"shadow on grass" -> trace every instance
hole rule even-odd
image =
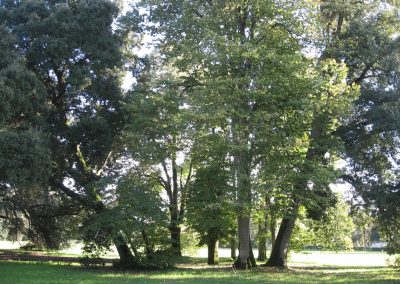
[[[388,267],[386,266],[370,266],[372,267],[366,266],[331,266],[325,265],[327,266],[292,266],[288,269],[297,270],[311,271],[318,270],[330,271],[349,270],[369,270],[384,269],[388,269]]]
[[[22,283],[83,283],[87,284],[96,283],[146,283],[150,284],[157,283],[269,283],[393,283],[400,283],[400,271],[385,267],[361,267],[357,266],[347,267],[329,267],[321,266],[299,267],[292,267],[288,269],[281,269],[261,267],[252,270],[242,271],[234,270],[229,266],[196,266],[201,259],[185,261],[195,267],[180,267],[173,269],[158,271],[124,271],[111,267],[104,267],[84,268],[72,265],[62,264],[31,262],[0,261],[0,283],[5,284],[11,283],[15,284]],[[205,262],[202,258],[201,264]]]

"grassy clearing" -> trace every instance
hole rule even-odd
[[[293,253],[290,258],[290,269],[286,270],[269,269],[261,267],[251,271],[234,271],[230,268],[232,262],[229,257],[220,257],[221,264],[217,267],[208,266],[200,251],[197,257],[182,257],[174,270],[141,272],[133,271],[126,272],[118,271],[110,267],[86,269],[76,264],[68,264],[61,262],[37,262],[0,261],[0,284],[38,283],[149,283],[270,283],[400,283],[400,271],[386,267],[386,261],[388,257],[385,253],[373,252],[338,252],[313,252]],[[48,252],[49,255],[79,256],[79,251]],[[16,250],[1,250],[0,254],[11,251],[22,253],[22,251]],[[222,249],[219,253],[223,256],[229,252]]]
[[[270,269],[262,267],[249,271],[233,271],[230,267],[230,259],[222,258],[220,267],[211,267],[206,265],[203,258],[184,257],[174,270],[142,272],[132,271],[124,272],[109,268],[96,268],[86,269],[74,264],[70,265],[59,263],[22,262],[14,261],[0,261],[0,283],[88,283],[216,283],[400,283],[400,270],[385,267],[369,266],[338,266],[310,265],[306,263],[298,263],[287,270]],[[319,257],[315,260],[316,264],[321,256],[329,257],[329,253],[325,254],[313,254]],[[374,254],[364,253],[359,255],[369,258]],[[355,255],[349,254],[341,254],[351,259]]]
[[[284,270],[261,268],[250,271],[234,271],[229,268],[213,268],[200,266],[195,268],[180,268],[166,271],[146,272],[122,272],[109,269],[84,269],[78,266],[46,263],[32,263],[12,262],[0,261],[0,283],[4,284],[33,283],[83,283],[87,284],[92,283],[165,283],[400,283],[400,271],[385,267],[375,267],[371,268],[365,267],[301,267]]]

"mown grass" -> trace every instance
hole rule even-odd
[[[213,268],[205,266],[184,267],[166,271],[154,271],[142,272],[132,271],[126,272],[118,271],[110,268],[96,269],[85,269],[79,266],[61,264],[7,261],[0,261],[0,283],[4,284],[33,283],[82,283],[86,284],[97,283],[145,283],[149,284],[156,283],[266,283],[400,283],[400,271],[391,268],[383,267],[300,267],[286,270],[270,269],[261,267],[250,271],[234,271],[228,267],[218,268]]]

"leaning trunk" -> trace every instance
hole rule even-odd
[[[266,264],[266,266],[271,267],[276,267],[287,268],[287,257],[290,241],[297,216],[299,206],[297,203],[292,209],[290,216],[283,218],[269,259]]]
[[[135,264],[135,258],[132,253],[125,239],[121,233],[119,233],[115,238],[114,236],[113,242],[116,247],[119,257],[119,265],[122,267],[128,267],[126,268],[133,267]]]
[[[219,240],[210,238],[208,241],[207,245],[208,247],[208,264],[211,265],[217,265],[219,264],[218,249],[218,241]]]
[[[118,232],[115,237],[111,238],[117,250],[119,257],[119,266],[128,268],[134,266],[136,262],[135,256],[133,255],[131,250],[128,245],[127,241],[123,233],[124,232]],[[101,202],[99,202],[95,204],[94,209],[96,213],[97,214],[101,214],[107,211],[108,210],[105,205]],[[110,230],[109,233],[111,233],[111,228],[107,228],[106,230]]]

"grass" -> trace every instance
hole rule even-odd
[[[391,268],[383,267],[299,267],[286,270],[269,269],[261,267],[250,271],[234,271],[228,267],[220,268],[213,268],[205,266],[197,266],[196,261],[193,268],[188,267],[165,271],[135,272],[136,271],[125,272],[117,271],[110,268],[96,269],[85,269],[79,266],[71,265],[64,265],[49,263],[45,263],[6,261],[0,261],[0,283],[4,284],[33,283],[82,283],[86,284],[99,283],[145,283],[149,284],[156,283],[266,283],[400,283],[400,271]]]
[[[232,261],[227,257],[220,257],[221,265],[214,267],[206,265],[206,260],[200,251],[197,257],[184,257],[179,260],[176,269],[164,271],[124,271],[118,271],[109,266],[104,268],[83,268],[76,264],[68,264],[60,262],[36,262],[0,261],[0,284],[37,283],[82,283],[86,284],[99,283],[140,283],[229,283],[305,283],[400,283],[400,270],[393,269],[386,266],[387,255],[379,252],[338,252],[314,252],[292,253],[289,263],[290,269],[285,270],[273,269],[262,267],[249,271],[233,271],[230,267]],[[71,251],[51,252],[50,255],[79,256]],[[0,254],[12,251],[21,253],[21,250],[0,250]],[[227,256],[229,252],[222,249],[220,255]]]

